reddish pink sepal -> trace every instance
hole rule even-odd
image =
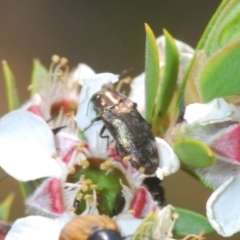
[[[42,211],[49,214],[55,215],[57,216],[62,214],[65,210],[63,196],[62,190],[63,190],[62,186],[62,182],[61,179],[53,178],[49,178],[39,186],[33,195],[26,201],[26,205],[35,209],[40,212]]]
[[[29,111],[33,113],[38,116],[43,118],[42,112],[39,105],[35,105],[34,103],[34,105],[30,105],[27,109],[27,111]]]
[[[240,163],[240,125],[234,125],[226,129],[219,133],[219,136],[215,139],[211,145],[211,149],[219,155],[235,160]]]
[[[137,218],[144,218],[155,205],[150,194],[144,187],[141,187],[137,189],[135,193],[132,201],[130,206],[130,210],[133,210],[133,216]]]

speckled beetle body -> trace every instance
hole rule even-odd
[[[150,126],[141,115],[136,108],[136,103],[133,102],[124,95],[110,89],[103,89],[92,96],[91,101],[94,105],[95,111],[101,115],[91,121],[103,120],[104,125],[100,133],[100,137],[107,138],[110,136],[103,136],[103,133],[106,127],[116,142],[116,148],[119,154],[123,157],[129,156],[132,166],[137,169],[143,168],[145,174],[154,174],[159,165],[159,158],[157,149],[155,139],[151,131],[151,127]]]

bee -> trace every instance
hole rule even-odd
[[[65,225],[60,234],[59,240],[63,240],[123,240],[122,236],[121,235],[115,222],[111,219],[106,216],[96,215],[87,215],[83,216],[78,216],[76,217],[67,224]]]
[[[100,115],[92,120],[90,126],[84,130],[89,128],[95,121],[102,120],[104,124],[99,134],[100,137],[107,138],[109,143],[109,136],[103,135],[106,128],[115,140],[117,152],[123,157],[128,158],[134,168],[138,170],[141,169],[146,174],[150,175],[155,173],[159,165],[159,157],[155,139],[150,126],[141,115],[136,108],[136,104],[124,95],[107,87],[103,87],[100,91],[93,95],[90,101],[94,104],[94,110]]]

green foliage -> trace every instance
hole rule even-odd
[[[149,239],[153,238],[155,230],[156,230],[156,225],[158,228],[159,219],[157,215],[153,209],[142,221],[136,230],[134,234],[134,240],[142,240],[144,235],[144,237],[149,237]]]
[[[190,69],[186,75],[185,80],[187,83],[185,98],[187,104],[195,102],[208,102],[215,98],[232,96],[240,94],[239,80],[240,68],[239,69],[240,50],[239,46],[240,30],[239,26],[240,14],[240,2],[236,0],[224,0],[221,4],[209,23],[197,47],[195,57]]]
[[[175,143],[173,146],[174,151],[177,155],[180,160],[180,161],[189,166],[197,168],[204,168],[208,167],[212,165],[216,162],[216,158],[214,154],[208,146],[204,143],[198,140],[194,139],[184,139]]]
[[[47,78],[48,76],[48,71],[41,63],[38,59],[34,59],[33,62],[33,68],[31,80],[32,87],[31,91],[31,95],[38,93],[41,86],[41,82]]]
[[[145,23],[146,38],[145,59],[145,89],[146,103],[145,101],[146,107],[146,112],[145,116],[147,123],[151,123],[157,92],[159,80],[159,58],[157,46],[155,37],[150,27],[146,24]]]
[[[2,66],[4,78],[6,89],[7,94],[8,110],[11,111],[15,110],[15,109],[19,108],[20,104],[19,101],[18,92],[16,86],[15,78],[7,62],[5,61],[3,61],[2,64]]]
[[[163,79],[160,80],[159,87],[159,92],[157,96],[157,106],[154,112],[155,118],[161,118],[166,112],[169,106],[176,88],[177,77],[178,75],[179,61],[178,50],[174,40],[170,34],[165,30],[164,29],[165,40],[165,44],[166,58],[165,63],[164,74]]]
[[[179,236],[185,236],[191,234],[199,235],[200,234],[208,234],[214,232],[214,230],[211,226],[206,217],[203,216],[195,212],[186,209],[174,207],[175,211],[178,213],[179,217],[176,222],[174,226],[173,233]]]
[[[14,198],[14,194],[12,193],[10,193],[4,201],[0,203],[0,220],[5,221],[7,222],[9,219],[9,215],[12,204]]]

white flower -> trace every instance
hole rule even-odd
[[[68,214],[66,214],[56,219],[53,219],[40,216],[30,216],[23,218],[19,219],[15,221],[7,235],[5,239],[6,240],[33,240],[31,239],[40,240],[44,239],[47,240],[57,240],[59,239],[59,235],[62,228],[68,222],[73,218]]]
[[[53,133],[45,121],[36,115],[24,110],[16,110],[4,116],[0,121],[0,142],[3,146],[2,151],[2,157],[0,160],[0,165],[6,172],[19,181],[28,181],[48,177],[26,201],[27,206],[35,209],[38,213],[56,216],[62,215],[65,211],[70,211],[77,193],[81,188],[81,180],[75,183],[71,183],[71,187],[66,181],[67,177],[74,164],[84,161],[86,157],[81,151],[76,151],[75,147],[79,144],[79,140],[73,139],[67,134],[63,134],[58,140],[58,145],[62,148],[57,151],[55,145]],[[82,150],[84,151],[84,143],[81,143]],[[66,144],[60,144],[62,140]],[[61,158],[57,155],[61,155]]]
[[[210,102],[205,104],[196,103],[188,105],[185,112],[184,119],[190,124],[194,124],[198,123],[202,125],[205,125],[219,122],[232,121],[239,121],[240,117],[240,108],[232,104],[228,104],[223,98],[216,98]]]
[[[136,218],[129,214],[122,214],[118,216],[113,219],[118,226],[120,233],[122,237],[137,236],[146,236],[149,232],[148,230],[150,226],[153,231],[153,235],[148,237],[153,237],[157,239],[168,240],[172,240],[172,231],[176,218],[173,217],[173,208],[169,205],[161,209],[157,207],[149,214],[155,215],[155,222],[145,222],[145,219],[140,219]],[[38,240],[42,239],[51,240],[58,240],[61,231],[66,224],[73,219],[72,217],[67,214],[65,214],[60,217],[56,219],[51,219],[39,216],[31,216],[19,219],[14,223],[11,229],[7,235],[5,239],[8,240],[29,240],[34,239]],[[142,228],[137,228],[141,225],[142,223]]]
[[[200,175],[208,185],[212,186],[215,190],[207,201],[207,216],[211,224],[220,235],[227,237],[232,235],[240,230],[240,150],[239,146],[240,142],[240,127],[239,123],[240,115],[240,108],[232,104],[228,104],[224,99],[215,99],[210,102],[205,104],[192,104],[186,107],[186,112],[184,118],[190,125],[184,124],[182,126],[183,131],[182,136],[199,139],[207,143],[216,155],[218,161],[213,166],[203,169],[196,169],[196,173]]]
[[[24,110],[18,110],[10,113],[1,118],[0,123],[0,140],[2,155],[0,161],[0,165],[6,172],[19,181],[27,181],[50,176],[59,178],[61,175],[61,167],[52,156],[56,151],[52,132],[46,123],[40,118]]]

